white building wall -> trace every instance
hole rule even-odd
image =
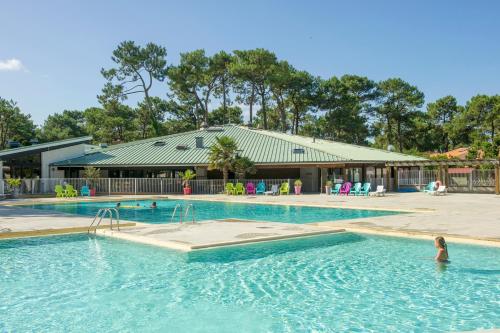
[[[57,149],[52,150],[41,153],[41,178],[60,178],[64,177],[64,172],[58,171],[56,167],[50,167],[50,164],[64,160],[81,156],[85,154],[85,150],[86,144],[79,144],[73,146]]]

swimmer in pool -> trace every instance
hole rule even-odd
[[[120,208],[121,204],[119,201],[116,205],[116,208]]]
[[[435,238],[435,246],[438,250],[437,255],[436,253],[435,259],[437,262],[444,263],[448,262],[449,257],[447,249],[447,245],[445,239],[441,236]]]
[[[157,203],[155,202],[153,202],[150,207],[151,208],[157,208]]]

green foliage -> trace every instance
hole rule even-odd
[[[11,189],[20,188],[21,184],[21,179],[19,178],[7,178],[6,180],[7,184]]]
[[[8,140],[18,141],[24,145],[28,144],[30,139],[35,137],[35,126],[29,116],[22,113],[16,102],[10,100],[4,99],[0,97],[0,149],[5,149]]]
[[[209,162],[208,170],[218,170],[222,171],[223,175],[224,183],[226,183],[228,179],[228,175],[229,171],[233,169],[233,165],[235,158],[237,147],[236,141],[232,138],[227,136],[220,137],[216,137],[216,143],[211,146],[208,158]]]
[[[140,93],[144,95],[145,108],[149,111],[149,119],[156,135],[160,135],[160,127],[157,114],[151,101],[149,93],[154,81],[164,81],[167,74],[166,49],[153,43],[149,43],[144,47],[138,46],[132,41],[124,41],[114,50],[111,59],[118,67],[107,70],[102,69],[101,73],[108,82],[105,85],[99,98],[104,107],[110,101],[116,101],[125,99],[130,95]]]
[[[179,176],[183,181],[183,187],[188,187],[190,186],[189,181],[195,178],[196,176],[196,175],[193,170],[189,169],[188,169],[184,172],[179,172]]]
[[[255,167],[255,164],[247,157],[236,157],[233,163],[232,168],[235,172],[237,178],[240,179],[245,179],[246,175],[249,174],[255,174],[257,171]]]
[[[85,119],[84,112],[76,110],[65,110],[61,113],[56,113],[47,117],[40,131],[40,139],[45,142],[49,142],[54,141],[84,136],[88,134],[85,124]]]
[[[85,168],[84,166],[83,177],[88,183],[90,187],[92,187],[96,181],[97,179],[101,178],[101,170],[92,166],[86,166]]]
[[[213,125],[236,124],[243,124],[243,117],[242,113],[243,113],[242,109],[238,106],[227,106],[225,111],[223,106],[221,106],[213,110],[209,115],[209,125]]]
[[[302,181],[299,179],[298,179],[294,181],[294,186],[298,186],[296,187],[302,186]]]

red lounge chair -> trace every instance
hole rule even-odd
[[[246,193],[249,194],[253,194],[255,195],[256,193],[256,189],[254,184],[250,182],[249,181],[246,185]]]
[[[339,195],[347,195],[345,196],[349,195],[349,194],[351,187],[351,183],[349,182],[347,182],[343,184],[341,189],[340,190]]]

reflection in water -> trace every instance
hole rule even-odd
[[[258,243],[212,249],[194,251],[187,253],[187,262],[203,262],[226,263],[236,261],[261,258],[272,255],[277,255],[289,252],[301,251],[314,248],[319,248],[340,245],[347,243],[358,242],[363,241],[365,238],[361,235],[349,233],[341,233],[339,234],[333,234],[276,241]]]

